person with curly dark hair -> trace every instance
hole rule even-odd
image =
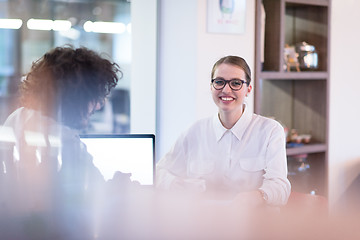
[[[34,110],[41,111],[43,115],[50,117],[67,126],[78,129],[85,127],[90,114],[104,103],[105,98],[116,85],[118,81],[120,70],[116,63],[112,63],[106,59],[102,58],[95,52],[85,48],[80,48],[76,49],[69,47],[61,48],[59,47],[47,53],[33,64],[31,70],[26,76],[21,85],[21,90],[22,96],[21,101],[23,106]]]
[[[8,117],[0,131],[0,202],[0,233],[9,233],[1,238],[10,239],[38,239],[41,235],[41,239],[89,239],[95,236],[93,222],[96,209],[101,203],[106,183],[101,173],[92,162],[92,156],[87,152],[86,145],[80,141],[79,130],[86,127],[90,115],[104,104],[105,99],[116,85],[122,73],[117,64],[84,47],[76,48],[69,46],[56,48],[46,53],[38,60],[33,63],[30,71],[23,79],[20,85],[21,101],[21,107],[16,110]]]

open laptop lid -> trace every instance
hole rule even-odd
[[[146,185],[150,186],[154,185],[155,177],[155,134],[84,134],[80,136],[81,140],[86,144],[88,152],[92,155],[94,164],[100,171],[106,180],[111,179],[116,171],[119,171],[123,173],[131,173],[131,181],[137,181],[142,185]]]

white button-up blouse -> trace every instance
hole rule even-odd
[[[217,114],[213,117],[206,118],[198,121],[179,137],[171,151],[164,156],[157,165],[156,185],[162,189],[171,189],[175,183],[180,184],[176,179],[183,179],[187,184],[193,182],[199,184],[196,180],[201,179],[206,190],[223,191],[235,193],[246,191],[261,190],[267,194],[269,204],[282,205],[286,203],[290,194],[291,186],[287,178],[287,170],[286,145],[284,129],[277,121],[251,113],[246,106],[243,115],[231,129],[227,129],[222,126]]]

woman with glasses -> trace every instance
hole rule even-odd
[[[250,69],[245,60],[237,56],[227,56],[220,59],[214,64],[211,74],[211,82],[210,87],[213,100],[219,110],[214,116],[198,121],[179,137],[172,149],[157,165],[157,187],[165,190],[186,191],[209,194],[213,197],[227,197],[238,200],[246,205],[257,206],[266,204],[273,205],[285,205],[289,196],[291,187],[287,177],[286,143],[284,130],[282,126],[274,120],[252,113],[245,103],[245,99],[252,90]]]

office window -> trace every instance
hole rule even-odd
[[[96,133],[125,133],[130,132],[131,63],[132,59],[131,47],[132,43],[131,24],[131,0],[29,0],[25,1],[17,0],[0,1],[0,20],[17,20],[21,22],[21,26],[5,25],[0,23],[0,79],[0,105],[4,107],[0,112],[1,123],[10,112],[16,108],[17,87],[23,74],[29,70],[32,62],[36,60],[53,47],[70,44],[76,47],[85,46],[98,52],[107,54],[110,58],[120,65],[123,72],[123,76],[118,85],[112,92],[103,108],[92,117],[89,128],[85,132]]]

